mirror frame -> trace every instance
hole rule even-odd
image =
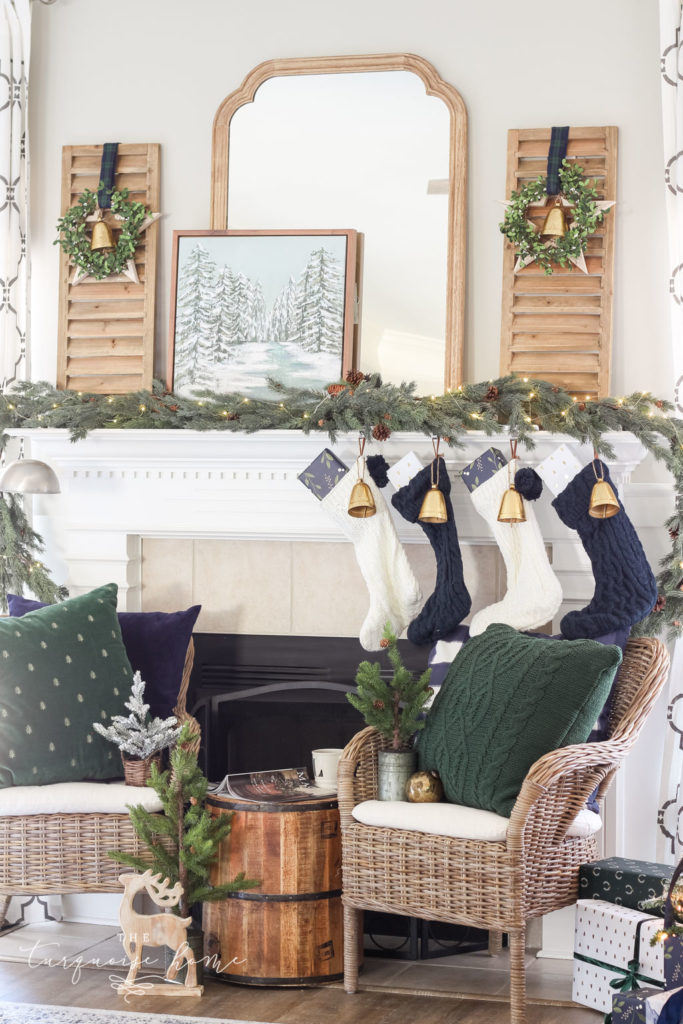
[[[419,76],[424,84],[427,95],[439,97],[446,105],[450,116],[449,173],[444,389],[456,387],[463,381],[465,310],[467,149],[467,114],[464,102],[458,91],[440,77],[433,66],[423,58],[410,54],[387,54],[381,55],[275,59],[261,63],[247,75],[238,89],[228,95],[219,106],[214,119],[212,141],[211,210],[210,226],[214,231],[228,228],[228,204],[230,137],[230,123],[236,111],[254,100],[258,88],[268,79],[281,76],[393,71],[409,71]]]

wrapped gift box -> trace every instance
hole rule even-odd
[[[397,490],[406,485],[423,467],[421,461],[413,451],[410,451],[387,470],[387,475],[394,488]]]
[[[635,909],[642,909],[640,905],[643,901],[661,897],[668,887],[673,870],[672,866],[617,857],[612,857],[603,860],[581,866],[579,873],[579,895],[581,899],[596,899]],[[656,910],[648,910],[649,914],[657,914]]]
[[[348,471],[348,467],[329,449],[325,448],[297,477],[320,501],[335,487]]]
[[[553,453],[537,465],[536,469],[546,485],[556,497],[583,467],[565,444],[558,447]]]
[[[675,936],[664,941],[664,971],[665,983],[668,988],[683,985],[683,937]]]
[[[673,1014],[673,1019],[676,1023],[680,1022],[683,1011],[683,988],[664,991],[654,988],[640,988],[627,993],[620,993],[613,996],[611,1024],[659,1024],[664,1008],[668,1003],[668,1015]]]
[[[475,460],[463,469],[462,476],[463,481],[471,493],[489,479],[501,468],[507,464],[507,460],[500,450],[492,447],[488,449]]]
[[[664,947],[660,944],[650,946],[650,940],[661,927],[661,918],[603,901],[582,899],[577,902],[572,999],[576,1002],[607,1013],[612,1010],[612,998],[619,985],[632,987],[635,980],[640,986],[664,987]]]

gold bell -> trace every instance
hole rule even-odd
[[[522,495],[516,490],[513,483],[503,494],[497,518],[498,522],[513,524],[527,521],[526,517]]]
[[[355,518],[367,518],[376,515],[376,508],[373,496],[367,483],[363,480],[359,479],[353,487],[350,497],[348,509],[348,514]]]
[[[540,233],[543,235],[561,237],[565,235],[567,231],[567,225],[565,216],[560,199],[558,198],[555,204],[550,210],[547,215]]]
[[[436,437],[436,442],[432,440],[435,456],[430,467],[431,488],[426,493],[422,502],[418,517],[419,521],[432,524],[442,524],[448,521],[447,507],[443,492],[438,488],[440,467],[439,455],[440,437]]]
[[[101,210],[100,215],[93,225],[91,243],[91,251],[107,249],[111,249],[115,247],[115,243],[109,225],[102,219]]]
[[[425,495],[420,510],[418,517],[419,520],[426,523],[439,524],[445,523],[448,517],[445,499],[442,492],[434,482]]]
[[[589,505],[588,513],[590,517],[600,519],[611,518],[620,512],[620,505],[611,486],[604,478],[602,463],[600,463],[600,477],[597,473],[594,459],[593,468],[596,478],[596,482],[592,489]]]

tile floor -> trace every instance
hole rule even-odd
[[[481,998],[506,999],[509,992],[508,953],[505,949],[499,956],[492,958],[483,951],[419,961],[411,961],[379,957],[367,957],[361,979],[361,988],[371,991],[381,990],[414,994],[475,995]],[[38,965],[45,961],[58,962],[66,969],[78,971],[84,968],[98,968],[125,974],[125,957],[117,927],[45,921],[15,928],[0,935],[0,960]],[[527,955],[527,990],[530,1001],[556,1005],[571,1004],[572,964],[570,960],[538,959],[531,950]],[[144,949],[145,969],[151,973],[163,969],[157,948]]]

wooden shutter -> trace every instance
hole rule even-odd
[[[142,233],[135,260],[140,283],[136,284],[122,275],[111,276],[100,281],[88,280],[73,287],[74,267],[64,253],[60,254],[59,320],[57,386],[64,389],[116,394],[151,387],[153,375],[156,259],[158,226],[154,224]],[[119,144],[115,188],[128,188],[131,200],[141,201],[152,211],[159,211],[159,178],[160,144]],[[73,205],[85,188],[96,190],[99,183],[102,145],[64,146],[62,162],[62,215]]]
[[[598,230],[589,240],[586,255],[588,275],[573,266],[570,270],[555,266],[552,275],[547,275],[534,263],[515,273],[514,246],[505,239],[503,279],[501,342],[501,375],[512,373],[543,379],[579,394],[604,397],[610,393],[615,212],[613,207],[606,215]],[[567,156],[576,159],[588,179],[596,179],[600,199],[616,199],[617,127],[593,127],[589,128],[570,128]],[[551,129],[509,130],[506,191],[506,197],[540,174],[545,176]],[[529,218],[540,226],[546,214],[536,206]]]

